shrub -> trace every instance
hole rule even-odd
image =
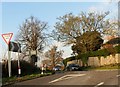
[[[94,57],[99,56],[97,57],[104,56],[105,57],[111,54],[110,53],[107,49],[101,49],[103,50],[94,51],[90,53],[90,57]]]
[[[22,60],[23,61],[20,61],[21,73],[22,77],[24,75],[26,75],[34,73],[40,72],[40,69],[34,65]],[[17,76],[18,74],[18,61],[16,60],[12,61],[11,62],[11,72],[12,76]],[[8,77],[8,64],[9,63],[6,62],[2,63],[2,77]]]
[[[80,54],[76,57],[74,56],[64,59],[64,64],[66,65],[68,61],[71,61],[77,59],[75,58],[80,59],[81,59],[83,63],[87,63],[89,57],[97,57],[101,58],[99,57],[104,56],[105,57],[110,55],[111,53],[113,55],[117,53],[120,53],[120,45],[119,45],[117,46],[116,46],[113,48],[102,49],[95,51],[91,51],[86,53]]]
[[[88,59],[89,55],[89,52],[85,53],[78,55],[78,59],[81,59],[84,64],[87,64]]]
[[[120,53],[120,45],[116,46],[115,45],[115,49],[117,53]]]

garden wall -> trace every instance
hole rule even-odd
[[[100,57],[89,57],[88,64],[88,66],[100,66],[112,64],[120,63],[120,54],[115,54],[114,56],[112,55],[106,56],[108,57],[103,57],[103,56],[99,58]],[[72,63],[76,63],[74,64],[78,63],[81,67],[82,65],[82,61],[80,60],[75,60],[67,62],[67,66],[68,65]]]
[[[108,57],[103,57],[103,56],[99,58],[97,57],[89,57],[88,64],[90,66],[100,66],[112,64],[120,63],[120,54],[115,54],[114,56],[112,55],[106,56]]]

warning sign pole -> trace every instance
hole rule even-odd
[[[11,54],[9,50],[9,44],[8,47],[8,67],[9,77],[11,77],[11,60],[10,55],[11,57],[10,53]]]
[[[9,44],[11,39],[13,35],[13,33],[5,33],[7,34],[2,34],[2,36],[4,40],[7,44],[8,48],[8,69],[9,77],[11,77],[11,57],[10,59],[11,54],[10,56],[11,52],[9,50]]]
[[[20,63],[19,56],[19,51],[18,54],[18,77],[20,77],[21,71]]]

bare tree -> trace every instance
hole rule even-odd
[[[113,29],[114,25],[115,24],[111,23],[109,19],[106,19],[106,17],[109,13],[110,12],[100,13],[101,14],[93,13],[89,13],[87,14],[83,12],[81,12],[81,14],[77,16],[73,15],[72,13],[68,14],[65,15],[58,18],[57,17],[58,21],[57,23],[56,21],[55,28],[56,30],[53,31],[54,39],[57,40],[64,42],[66,42],[66,44],[71,44],[76,43],[76,37],[79,37],[84,34],[84,33],[90,31],[88,32],[96,31],[103,35],[103,34],[107,34],[112,32],[108,32],[108,30],[111,31],[115,30]]]
[[[62,50],[58,51],[57,50],[57,46],[54,46],[49,50],[45,53],[45,55],[48,59],[49,57],[50,63],[49,65],[51,65],[52,69],[58,64],[59,64],[63,61],[62,54],[63,56],[63,51]]]
[[[45,37],[46,39],[45,31],[47,28],[47,23],[45,22],[40,21],[36,18],[32,16],[31,17],[25,20],[22,25],[20,25],[18,34],[16,38],[16,39],[22,46],[22,51],[24,52],[28,51],[27,52],[29,51],[29,54],[32,50],[37,52],[37,51],[41,52],[43,50],[45,43]],[[31,56],[30,53],[29,55]]]

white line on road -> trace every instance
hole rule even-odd
[[[107,69],[109,70],[94,70],[97,71],[118,71],[118,69],[111,69],[113,70]]]
[[[104,84],[104,82],[102,82],[100,83],[93,87],[98,87]]]
[[[70,75],[66,75],[54,80],[49,82],[49,83],[53,83],[58,81],[65,80],[76,77],[80,76],[84,76],[86,74],[68,74]]]

